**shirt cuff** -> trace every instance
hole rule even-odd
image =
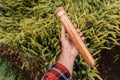
[[[70,73],[67,68],[63,65],[59,63],[56,63],[56,64],[52,66],[44,76],[42,80],[49,80],[47,79],[51,80],[49,79],[60,80],[72,80]]]

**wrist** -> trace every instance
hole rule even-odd
[[[63,50],[61,54],[65,56],[68,56],[68,58],[73,59],[75,59],[77,56],[78,55],[73,53],[75,52],[68,50],[64,50],[64,52]]]
[[[76,57],[72,55],[71,54],[69,51],[66,51],[61,53],[57,62],[58,63],[59,63],[65,66],[69,71],[72,76],[73,65],[74,67],[74,62]]]

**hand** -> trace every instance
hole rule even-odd
[[[75,46],[71,40],[69,36],[66,32],[66,31],[62,25],[61,36],[62,50],[61,54],[59,56],[59,60],[58,58],[57,63],[59,63],[65,66],[69,71],[72,76],[73,67],[75,59],[77,56],[79,52],[78,51]],[[83,40],[86,38],[82,37],[82,34],[79,29],[78,30],[76,26],[74,26],[74,27],[82,39]]]
[[[67,35],[65,28],[64,30],[64,26],[62,26],[61,35],[62,51],[62,55],[63,54],[69,55],[67,54],[71,55],[76,58],[79,52],[78,51],[73,43],[70,38],[68,34]],[[82,39],[82,40],[86,39],[82,36],[82,32],[80,32],[80,31],[75,25],[74,27]]]

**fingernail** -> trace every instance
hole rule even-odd
[[[79,34],[81,37],[83,35],[81,31]]]
[[[85,40],[85,37],[82,37],[82,40]]]

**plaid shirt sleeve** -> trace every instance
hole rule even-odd
[[[66,67],[59,63],[55,63],[57,64],[53,65],[43,77],[42,80],[72,80],[72,78],[69,72]]]

